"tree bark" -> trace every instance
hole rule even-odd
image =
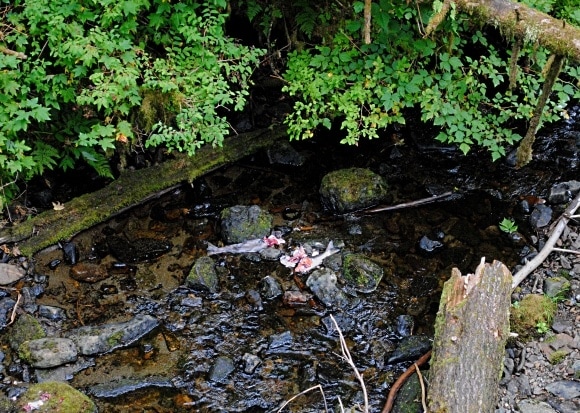
[[[463,11],[490,25],[498,27],[506,38],[514,37],[523,39],[524,41],[535,42],[557,55],[564,56],[576,61],[580,61],[580,29],[532,8],[520,3],[514,3],[507,0],[455,0],[456,5]]]
[[[454,268],[450,279],[445,283],[436,320],[428,393],[429,411],[433,413],[458,413],[471,412],[491,413],[495,409],[506,343],[509,333],[509,314],[512,278],[511,273],[501,262],[495,261],[491,264],[485,264],[483,259],[473,275],[463,276]]]
[[[287,136],[285,128],[281,126],[278,130],[266,129],[230,137],[225,140],[222,148],[207,146],[200,148],[193,157],[178,153],[173,160],[166,161],[159,165],[135,171],[127,171],[106,187],[98,191],[80,196],[64,204],[64,209],[46,211],[26,221],[17,224],[10,228],[5,228],[0,231],[0,244],[16,242],[22,255],[29,256],[60,241],[69,239],[76,234],[148,200],[153,199],[169,191],[176,186],[193,180],[215,169],[238,160],[272,144],[278,139]]]

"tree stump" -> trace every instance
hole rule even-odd
[[[431,362],[428,399],[430,413],[494,412],[496,406],[499,382],[501,375],[506,342],[510,331],[509,324],[509,315],[512,274],[499,260],[487,265],[483,259],[473,275],[462,276],[458,269],[454,268],[450,279],[445,283],[436,320],[434,341]]]

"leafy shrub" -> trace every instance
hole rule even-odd
[[[179,2],[160,0],[103,0],[99,2],[75,0],[16,0],[0,8],[5,24],[0,27],[0,102],[0,206],[15,195],[17,178],[27,179],[56,167],[72,169],[78,161],[88,162],[103,176],[112,176],[107,159],[117,147],[128,144],[161,145],[191,154],[204,143],[220,146],[229,126],[220,109],[240,110],[245,104],[250,77],[263,51],[238,44],[224,35],[226,0]]]
[[[420,107],[422,119],[441,128],[436,140],[457,145],[465,154],[475,145],[488,149],[494,161],[505,154],[505,148],[521,139],[515,127],[523,125],[531,118],[543,81],[541,71],[547,61],[546,51],[526,45],[522,51],[521,60],[529,63],[525,70],[519,70],[517,74],[517,88],[509,90],[508,55],[497,50],[481,31],[473,30],[468,19],[452,10],[433,38],[423,36],[417,29],[418,22],[428,19],[433,11],[402,0],[394,2],[383,0],[372,4],[373,28],[373,43],[364,46],[359,40],[362,23],[362,2],[354,2],[355,17],[338,30],[331,44],[293,52],[289,56],[288,69],[284,76],[288,83],[284,90],[296,98],[294,110],[286,120],[292,140],[310,138],[319,126],[330,128],[334,120],[339,120],[346,133],[342,143],[355,144],[362,138],[377,138],[380,130],[393,123],[405,124],[404,112],[405,108]],[[566,116],[565,107],[571,97],[580,98],[578,85],[561,81],[556,84],[543,116],[543,122],[551,122]],[[570,67],[565,69],[572,80],[578,74],[576,68]],[[440,7],[442,2],[435,2],[435,7]]]

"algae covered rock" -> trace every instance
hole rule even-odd
[[[249,206],[237,205],[222,210],[221,217],[221,232],[224,239],[228,244],[239,243],[250,239],[261,238],[270,234],[270,230],[273,218],[269,213],[262,210],[259,206],[255,205]]]
[[[65,382],[48,381],[32,385],[20,398],[18,402],[19,411],[33,411],[41,413],[51,413],[55,412],[70,413],[96,413],[97,409],[93,401],[83,393],[77,390]]]
[[[18,350],[19,356],[22,360],[37,368],[46,368],[55,367],[67,363],[76,361],[77,357],[77,350],[73,341],[65,338],[50,337],[33,340],[23,342]]]
[[[343,257],[343,278],[349,287],[358,292],[369,293],[375,291],[383,277],[384,272],[381,266],[371,260],[362,254],[348,254]]]
[[[197,288],[201,288],[215,294],[218,290],[219,280],[215,267],[215,263],[213,259],[207,256],[204,256],[197,259],[191,269],[185,281],[188,287]]]
[[[387,184],[385,179],[379,175],[367,169],[361,168],[349,168],[331,172],[324,176],[321,182],[320,191],[321,201],[324,206],[331,211],[339,214],[369,207],[384,201],[387,194]]]
[[[29,340],[44,338],[46,334],[43,328],[38,320],[30,314],[24,313],[19,316],[14,323],[8,336],[8,340],[12,349],[17,351],[21,344]]]

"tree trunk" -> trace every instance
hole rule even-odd
[[[576,61],[580,61],[580,29],[532,8],[520,3],[516,3],[505,0],[454,0],[459,9],[473,16],[478,20],[499,28],[506,38],[514,37],[523,39],[524,41],[535,42],[557,55],[564,56]]]
[[[429,413],[458,413],[471,412],[492,413],[495,409],[506,343],[509,333],[509,313],[512,278],[511,273],[501,262],[495,261],[491,264],[485,264],[483,260],[474,273],[463,277],[455,267],[450,279],[445,283],[436,320],[428,393]]]
[[[238,160],[270,145],[278,139],[287,136],[283,126],[276,130],[266,129],[230,137],[225,140],[221,149],[208,146],[200,148],[193,157],[178,153],[173,160],[166,161],[159,165],[135,171],[127,171],[106,187],[98,191],[80,196],[64,204],[64,209],[46,211],[26,221],[17,224],[10,228],[5,228],[0,231],[0,244],[17,242],[22,255],[29,256],[42,249],[55,244],[59,241],[69,239],[74,235],[150,199],[155,198],[169,191],[176,186],[193,180],[215,169]]]

